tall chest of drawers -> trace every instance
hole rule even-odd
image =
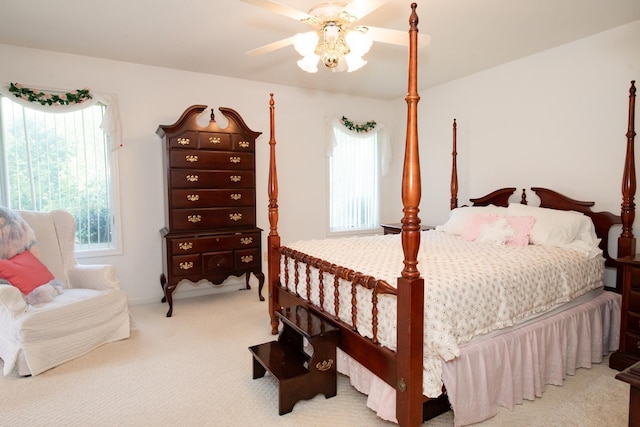
[[[258,293],[261,301],[264,281],[261,260],[261,230],[256,225],[255,140],[262,133],[251,131],[237,112],[229,108],[220,107],[219,111],[227,118],[229,124],[223,129],[217,125],[212,109],[209,124],[205,127],[201,126],[197,119],[205,109],[205,104],[188,107],[174,125],[160,125],[156,133],[165,143],[164,158],[166,195],[165,199],[166,225],[160,232],[164,240],[163,251],[163,272],[160,279],[164,294],[163,302],[167,302],[169,306],[167,317],[171,317],[173,312],[173,300],[172,295],[180,281],[187,280],[196,283],[204,279],[216,285],[225,281],[228,277],[245,275],[246,285],[250,289],[249,280],[252,272],[259,281]]]
[[[619,349],[610,356],[609,360],[609,364],[612,369],[623,370],[640,361],[640,254],[619,258],[617,260],[622,266],[622,293],[621,310],[620,343]]]

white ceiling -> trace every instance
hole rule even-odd
[[[321,90],[386,99],[402,98],[407,92],[407,47],[376,43],[365,57],[369,62],[364,68],[352,73],[333,73],[322,67],[316,74],[305,73],[295,65],[299,56],[291,46],[256,57],[246,56],[247,51],[310,29],[307,25],[237,0],[54,0],[0,0],[0,43],[111,59]],[[419,0],[418,11],[420,32],[431,35],[431,44],[419,52],[419,83],[421,88],[430,87],[640,19],[640,0]],[[363,19],[360,24],[407,31],[410,11],[410,0],[389,0],[386,4]],[[278,0],[283,4],[306,12],[322,0]]]

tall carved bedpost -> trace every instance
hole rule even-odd
[[[458,186],[457,163],[457,123],[454,117],[453,124],[453,139],[452,162],[451,182],[450,189],[451,198],[450,201],[450,209],[452,210],[458,207]]]
[[[403,212],[401,237],[404,254],[404,267],[398,280],[397,311],[398,315],[397,322],[397,369],[396,416],[400,426],[416,426],[422,424],[422,410],[423,396],[422,389],[424,310],[424,282],[417,268],[417,256],[420,244],[420,220],[418,216],[421,193],[421,183],[418,142],[417,105],[420,99],[417,90],[417,51],[418,19],[415,2],[411,6],[412,11],[409,21],[410,26],[408,94],[405,99],[407,103],[407,128],[402,188]]]
[[[278,184],[276,163],[275,112],[273,93],[270,93],[270,136],[269,145],[270,149],[269,170],[268,184],[269,206],[269,215],[270,231],[267,239],[268,253],[268,275],[269,309],[270,321],[273,335],[278,334],[278,320],[275,312],[279,307],[278,295],[276,291],[277,282],[279,277],[279,264],[280,258],[279,249],[281,243],[277,228],[278,220]]]
[[[618,257],[629,255],[634,255],[636,252],[636,241],[632,229],[635,217],[635,207],[634,198],[636,190],[635,153],[634,149],[635,127],[635,102],[636,92],[635,81],[631,81],[629,93],[628,129],[626,134],[627,142],[626,153],[622,183],[622,203],[621,208],[622,228],[622,232],[618,240]],[[617,285],[618,292],[621,290],[621,275],[619,271]]]

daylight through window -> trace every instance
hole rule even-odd
[[[379,132],[374,132],[357,135],[353,135],[349,132],[339,123],[334,123],[333,128],[333,147],[329,161],[330,167],[330,194],[329,198],[330,210],[330,232],[351,232],[372,230],[379,227],[379,212],[380,208],[379,195],[380,166],[379,155]]]
[[[113,166],[108,138],[100,127],[105,110],[103,105],[98,104],[70,112],[45,112],[23,106],[6,97],[0,97],[0,119],[3,127],[0,142],[0,153],[2,157],[2,166],[0,200],[1,204],[21,210],[49,211],[55,209],[65,209],[72,213],[77,222],[76,235],[76,249],[82,251],[113,249],[115,245],[114,231],[112,170]]]

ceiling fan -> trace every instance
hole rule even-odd
[[[311,73],[317,72],[317,64],[321,62],[332,71],[356,71],[368,62],[361,57],[369,51],[373,41],[404,46],[408,46],[408,32],[356,24],[363,18],[386,3],[386,0],[354,0],[349,3],[331,2],[323,3],[313,7],[306,13],[286,5],[270,0],[241,0],[245,2],[284,16],[300,21],[313,27],[312,31],[298,34],[248,51],[248,55],[261,55],[291,45],[304,57],[297,62],[299,68]],[[418,44],[421,47],[429,43],[430,36],[418,34]]]

